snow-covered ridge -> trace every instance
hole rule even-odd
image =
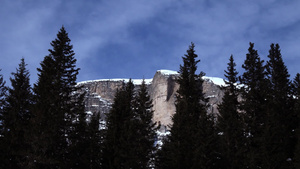
[[[77,85],[82,85],[88,83],[96,82],[107,81],[111,81],[115,82],[120,81],[124,81],[126,83],[130,80],[127,78],[114,78],[112,79],[105,79],[91,80],[79,82],[78,81]],[[222,78],[214,77],[210,77],[204,76],[203,79],[206,80],[210,81],[215,84],[221,86],[225,86],[225,83],[223,79]],[[176,71],[171,70],[161,69],[156,71],[159,72],[163,75],[167,76],[172,75],[178,75],[180,74]],[[144,79],[133,79],[132,80],[134,84],[134,85],[138,85],[142,84],[142,80]],[[146,84],[151,84],[153,79],[145,79],[144,78]]]
[[[79,82],[78,81],[77,85],[81,85],[89,83],[97,82],[106,81],[110,81],[114,82],[123,81],[126,83],[129,82],[129,79],[125,78],[114,78],[112,79],[105,79],[91,80]],[[141,85],[143,80],[143,79],[131,79],[134,85]],[[152,80],[153,79],[145,79],[144,78],[146,84],[151,84]]]
[[[219,86],[225,86],[225,84],[224,79],[216,77],[211,77],[203,76],[203,79],[206,80],[210,81]]]
[[[225,86],[225,83],[223,79],[222,78],[214,77],[210,77],[204,76],[203,79],[206,80],[210,81],[217,85],[221,86]],[[159,72],[163,75],[178,75],[180,74],[176,71],[163,69],[161,70],[156,71]]]
[[[157,70],[157,72],[159,72],[163,75],[176,75],[180,74],[176,71],[171,70],[161,69],[162,70]]]

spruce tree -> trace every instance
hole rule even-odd
[[[4,81],[3,76],[4,75],[0,74],[0,121],[1,119],[0,126],[0,132],[2,136],[3,128],[3,117],[4,109],[6,105],[7,89],[7,87],[5,85],[6,82]],[[1,72],[1,68],[0,70]]]
[[[206,169],[218,169],[224,167],[223,165],[223,161],[222,157],[218,134],[215,125],[215,118],[213,114],[209,114],[200,118],[199,122],[196,135],[198,141],[196,143],[196,148],[194,153],[193,166],[192,168],[195,169],[201,168]]]
[[[297,73],[294,79],[292,87],[293,87],[293,94],[295,98],[294,111],[293,109],[295,116],[296,114],[297,124],[297,129],[295,131],[297,144],[296,145],[294,157],[293,163],[294,161],[294,167],[296,168],[300,168],[300,127],[299,123],[300,117],[300,82],[300,74],[298,73]]]
[[[8,147],[7,147],[9,151],[7,155],[10,160],[9,165],[5,168],[25,168],[27,161],[27,157],[29,149],[29,145],[25,140],[27,139],[26,134],[30,128],[29,125],[29,121],[31,117],[31,108],[33,96],[32,93],[29,78],[29,72],[26,68],[25,62],[23,57],[16,72],[17,73],[12,73],[13,77],[14,78],[10,78],[11,83],[11,87],[8,88],[7,105],[5,111],[3,122],[5,128],[4,133],[4,138]]]
[[[245,124],[246,122],[246,128],[245,132],[247,139],[246,145],[248,149],[246,154],[246,159],[247,163],[245,167],[253,168],[262,167],[262,153],[263,138],[266,116],[266,95],[267,91],[265,67],[257,52],[254,48],[254,44],[250,42],[250,46],[246,55],[246,59],[242,67],[245,71],[240,78],[240,82],[245,86],[242,89],[242,99],[243,99],[241,107],[244,114]]]
[[[134,86],[131,80],[128,83],[124,84],[122,88],[117,91],[114,100],[111,111],[107,114],[106,125],[107,128],[105,132],[103,152],[103,161],[102,163],[104,168],[131,168],[134,163],[134,149],[132,146],[132,141],[134,135],[132,125],[134,115],[133,108]]]
[[[7,87],[5,85],[6,82],[4,81],[3,76],[4,75],[0,74],[0,117],[2,121],[3,115],[3,113],[6,101],[7,91]],[[0,130],[1,132],[3,128],[1,127],[3,127],[2,122],[0,124],[1,124],[0,126],[1,126]],[[0,70],[1,72],[1,68]]]
[[[236,86],[238,81],[237,75],[238,73],[235,68],[236,64],[235,64],[233,56],[231,54],[228,65],[227,70],[225,70],[225,74],[226,80],[224,80],[226,87],[224,87],[225,93],[222,99],[222,103],[218,106],[219,114],[217,125],[217,130],[220,136],[221,152],[223,160],[222,159],[223,164],[223,168],[234,169],[244,168],[243,159],[244,161],[244,148],[243,143],[244,144],[243,120],[239,111],[239,105],[238,98],[239,92]]]
[[[68,151],[68,156],[67,158],[70,163],[67,166],[71,168],[77,169],[84,168],[89,168],[89,162],[90,162],[88,157],[89,155],[87,151],[87,147],[89,146],[89,141],[88,143],[89,138],[88,133],[88,125],[86,119],[87,119],[87,115],[84,111],[84,104],[83,106],[79,106],[83,109],[82,110],[78,110],[78,113],[73,120],[72,125],[72,130],[69,134],[68,140],[69,144]],[[82,104],[84,103],[83,101]]]
[[[151,101],[147,91],[147,87],[144,80],[136,95],[134,91],[134,86],[131,80],[126,84],[124,84],[122,88],[118,90],[115,96],[114,103],[110,112],[107,116],[107,127],[104,140],[103,161],[104,168],[149,168],[153,163],[154,151],[155,127],[156,124],[152,122],[153,113],[152,109],[152,101]]]
[[[158,167],[161,168],[198,168],[196,167],[204,168],[210,165],[206,158],[209,154],[212,139],[207,137],[214,135],[212,127],[213,126],[213,122],[207,114],[205,104],[207,101],[204,97],[202,87],[203,79],[202,81],[203,71],[198,75],[196,74],[197,68],[197,64],[201,60],[196,60],[197,56],[194,49],[194,44],[192,43],[183,58],[183,65],[180,65],[179,76],[177,81],[180,86],[177,92],[176,111],[172,119],[173,123],[171,127],[170,134],[164,142],[158,158]]]
[[[0,168],[6,168],[6,167],[9,163],[9,161],[7,157],[8,151],[8,147],[4,139],[5,139],[4,134],[4,123],[3,125],[4,116],[5,112],[4,109],[6,106],[7,86],[6,88],[5,83],[4,79],[3,81],[3,76],[4,75],[0,74],[0,150],[1,148],[0,155]],[[0,70],[1,72],[1,68]]]
[[[287,159],[293,159],[293,152],[295,148],[294,134],[293,134],[296,127],[294,123],[294,119],[292,110],[291,87],[291,83],[289,79],[290,76],[286,67],[283,62],[281,54],[279,45],[271,44],[268,57],[269,59],[267,62],[266,66],[268,81],[268,106],[266,111],[267,113],[267,120],[265,124],[264,147],[265,154],[264,155],[264,164],[263,168],[273,168],[277,167],[282,168],[291,168],[291,164],[287,163],[291,161]]]
[[[34,86],[35,99],[36,103],[34,107],[34,117],[32,121],[32,127],[35,129],[32,133],[32,138],[31,142],[33,143],[31,159],[32,161],[32,168],[55,168],[57,167],[62,168],[67,167],[68,159],[67,161],[68,153],[68,137],[72,131],[72,121],[82,109],[82,97],[78,94],[74,94],[79,90],[76,86],[76,81],[79,70],[76,66],[76,60],[74,56],[75,54],[72,49],[73,47],[70,43],[71,41],[64,27],[62,27],[58,33],[56,39],[51,42],[53,49],[49,49],[50,54],[44,58],[44,59],[41,63],[41,68],[38,68],[38,81]]]
[[[88,158],[89,165],[88,168],[94,169],[98,169],[102,168],[101,161],[102,157],[103,143],[103,129],[100,129],[104,126],[100,126],[103,124],[100,124],[100,113],[95,113],[91,116],[91,120],[88,126],[87,134],[88,138],[87,143],[88,141],[88,147],[85,148],[88,150],[86,150]]]
[[[132,129],[136,132],[133,133],[135,133],[134,137],[135,141],[133,145],[135,148],[134,155],[135,163],[135,167],[132,168],[151,168],[151,165],[153,165],[154,152],[155,150],[154,144],[156,135],[156,131],[157,129],[156,124],[152,120],[153,117],[152,102],[148,93],[147,87],[144,80],[143,80],[141,85],[134,99],[134,117],[132,125]]]
[[[94,169],[101,168],[101,153],[102,149],[101,148],[102,144],[101,143],[103,135],[99,128],[100,113],[94,113],[91,115],[87,115],[84,111],[84,105],[79,107],[82,108],[74,119],[72,128],[73,129],[68,138],[69,142],[69,147],[68,149],[69,153],[68,160],[69,162],[68,167],[76,169],[87,168],[92,168]],[[87,119],[91,119],[88,122]],[[84,102],[81,103],[84,104]]]

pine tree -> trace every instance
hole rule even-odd
[[[147,87],[144,80],[143,81],[137,94],[135,98],[134,99],[134,117],[132,125],[132,129],[136,132],[133,133],[135,133],[134,137],[135,141],[133,145],[135,148],[134,155],[135,163],[135,167],[132,168],[151,168],[151,165],[153,165],[153,161],[155,148],[154,145],[156,134],[157,127],[155,127],[157,123],[153,123],[152,118],[153,118],[152,101],[149,95],[148,94]]]
[[[26,68],[25,62],[23,57],[16,72],[17,73],[12,73],[13,77],[14,78],[10,78],[11,83],[11,87],[8,88],[7,105],[5,111],[3,122],[5,128],[4,133],[4,138],[8,147],[9,151],[8,155],[10,160],[9,165],[5,168],[22,168],[26,165],[27,159],[27,153],[29,150],[29,146],[26,142],[26,134],[29,129],[29,121],[31,117],[31,109],[32,101],[33,97],[29,80],[29,72]]]
[[[132,139],[134,135],[132,128],[132,123],[134,118],[133,106],[134,86],[130,78],[130,81],[120,89],[116,93],[112,107],[111,111],[107,115],[106,123],[107,128],[105,132],[103,152],[103,168],[131,168],[134,163],[133,159],[134,149],[132,146]]]
[[[2,121],[3,110],[6,104],[5,105],[6,101],[7,91],[7,87],[5,85],[6,82],[4,81],[3,76],[4,75],[0,74],[0,116]],[[1,127],[1,132],[2,130],[2,129]],[[1,72],[1,68],[0,70]],[[0,126],[2,127],[2,125]]]
[[[196,143],[196,148],[194,153],[194,157],[193,161],[194,163],[192,168],[195,169],[201,168],[206,169],[217,169],[222,168],[224,167],[222,162],[221,149],[220,147],[218,134],[215,125],[215,118],[213,114],[209,114],[200,118],[199,122],[196,135],[198,141]]]
[[[5,140],[4,139],[4,123],[3,125],[4,116],[5,112],[4,109],[6,106],[7,88],[5,85],[6,82],[3,80],[3,76],[4,75],[0,74],[0,151],[0,168],[6,168],[7,165],[8,167],[9,161],[7,157],[8,151],[8,147]],[[1,68],[0,70],[1,72]]]
[[[34,107],[34,117],[32,121],[32,127],[35,129],[32,133],[32,139],[31,141],[33,144],[31,157],[32,167],[41,168],[54,168],[58,167],[62,168],[66,167],[67,163],[68,144],[67,139],[72,131],[72,121],[82,109],[82,97],[78,94],[74,94],[79,90],[76,86],[76,81],[79,70],[76,66],[76,60],[74,56],[75,54],[72,49],[73,47],[70,43],[71,41],[64,27],[62,27],[58,33],[56,39],[50,43],[53,49],[49,49],[50,54],[46,56],[41,64],[41,68],[38,68],[38,81],[34,86],[34,90],[36,103]]]
[[[245,86],[242,89],[242,97],[243,99],[241,107],[244,114],[245,121],[246,125],[246,131],[247,143],[246,145],[248,149],[246,154],[246,160],[248,164],[245,164],[250,168],[256,168],[262,166],[262,154],[263,136],[265,124],[266,116],[266,94],[267,88],[265,68],[263,64],[264,60],[261,60],[257,52],[254,48],[254,44],[250,42],[250,46],[246,55],[246,59],[242,67],[245,71],[240,78],[240,82]]]
[[[265,124],[264,147],[265,154],[264,159],[264,164],[263,168],[273,168],[277,167],[282,168],[291,168],[291,164],[287,164],[289,158],[292,159],[295,144],[293,140],[296,137],[293,134],[296,127],[293,122],[294,119],[292,111],[291,87],[291,84],[289,78],[290,76],[286,67],[283,62],[281,54],[279,45],[271,44],[268,56],[269,60],[266,65],[266,67],[268,78],[268,106],[266,111],[267,113],[267,120]]]
[[[0,135],[2,135],[3,129],[3,117],[4,109],[6,105],[7,89],[7,87],[5,85],[6,82],[4,81],[3,76],[4,75],[0,74],[0,122],[1,120],[0,127],[0,133],[1,133]],[[0,70],[1,72],[1,68]]]
[[[94,169],[101,168],[101,148],[102,144],[101,143],[103,135],[99,128],[100,113],[94,113],[91,115],[86,114],[84,111],[84,102],[81,102],[82,106],[79,106],[78,114],[76,116],[73,120],[72,130],[68,138],[69,142],[68,155],[69,164],[67,166],[71,168],[77,169],[86,168],[92,168]],[[81,95],[82,98],[85,95]],[[88,121],[86,120],[91,119]]]
[[[73,120],[72,125],[72,132],[69,133],[68,141],[69,139],[68,155],[67,159],[68,159],[70,163],[67,166],[71,168],[77,169],[84,168],[89,168],[89,162],[90,162],[88,157],[89,155],[87,151],[87,147],[89,146],[89,141],[88,143],[89,138],[88,133],[88,125],[86,119],[87,119],[87,115],[84,111],[84,105],[83,105],[79,107],[83,110],[79,110],[78,113]]]
[[[231,54],[228,65],[227,72],[225,69],[225,76],[227,80],[224,80],[226,87],[224,87],[225,93],[222,99],[222,103],[218,106],[219,114],[217,125],[217,129],[220,134],[221,153],[223,158],[222,163],[223,161],[223,168],[234,169],[244,168],[243,160],[244,150],[245,147],[243,146],[244,140],[244,134],[243,130],[244,126],[243,124],[243,120],[239,111],[239,105],[238,98],[239,92],[236,86],[238,81],[237,75],[238,73],[235,68],[236,64],[235,64],[233,56]]]
[[[300,168],[300,127],[299,123],[300,117],[300,83],[300,74],[298,73],[297,73],[295,78],[294,79],[292,87],[293,87],[293,94],[295,98],[294,110],[293,110],[295,115],[298,115],[294,118],[296,118],[298,123],[297,124],[297,128],[295,132],[297,140],[296,144],[294,160],[294,168]]]
[[[147,91],[147,87],[144,80],[136,95],[134,91],[134,86],[131,80],[125,85],[125,83],[122,88],[118,90],[115,96],[114,103],[110,112],[107,116],[107,127],[104,140],[103,160],[104,168],[149,168],[152,163],[151,161],[154,156],[153,154],[154,150],[155,128],[156,124],[152,122],[153,113],[152,109],[152,101],[151,101]]]
[[[180,86],[177,92],[176,112],[172,118],[173,124],[171,127],[170,133],[171,133],[165,141],[159,154],[157,167],[162,168],[204,168],[210,165],[206,158],[206,157],[211,158],[209,149],[213,140],[209,136],[214,136],[213,123],[212,119],[207,115],[205,103],[208,101],[204,97],[202,87],[203,79],[202,81],[203,71],[198,75],[196,74],[197,68],[197,64],[201,60],[196,60],[197,56],[194,49],[194,44],[192,43],[183,58],[183,65],[180,65],[179,76],[177,81]]]
[[[101,164],[102,155],[103,145],[103,129],[100,129],[100,127],[102,127],[100,123],[100,113],[95,113],[91,116],[91,120],[89,124],[88,125],[88,129],[87,134],[88,132],[88,138],[87,143],[88,141],[88,147],[85,148],[88,150],[86,150],[88,157],[89,163],[89,167],[87,168],[94,169],[99,169],[102,167]]]

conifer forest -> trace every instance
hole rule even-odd
[[[44,57],[37,69],[38,73],[38,80],[31,86],[30,81],[30,73],[26,66],[25,57],[21,59],[16,71],[11,74],[10,82],[6,82],[0,71],[0,169],[144,169],[148,168],[163,169],[263,169],[300,169],[300,73],[295,77],[291,77],[285,64],[279,44],[271,44],[266,60],[262,60],[255,48],[254,43],[250,43],[243,65],[236,65],[233,55],[228,56],[227,68],[224,72],[224,81],[226,85],[219,87],[225,92],[222,103],[218,105],[219,114],[215,116],[207,112],[207,99],[204,94],[202,87],[204,72],[197,66],[200,61],[196,52],[194,43],[190,44],[182,58],[182,64],[178,65],[178,71],[179,75],[176,81],[179,85],[177,92],[175,105],[176,111],[172,118],[172,123],[169,127],[169,134],[162,140],[163,144],[159,146],[155,144],[160,124],[152,121],[153,115],[152,103],[145,80],[136,91],[132,81],[123,84],[121,88],[117,90],[110,110],[106,117],[105,124],[100,123],[100,112],[95,112],[91,115],[86,114],[84,101],[85,93],[77,83],[77,76],[80,70],[76,65],[77,60],[71,41],[65,28],[61,27],[51,44],[48,55]],[[237,66],[243,68],[241,73],[237,71]]]

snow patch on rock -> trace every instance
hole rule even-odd
[[[157,70],[157,72],[159,72],[163,75],[178,75],[180,74],[176,71],[171,70],[161,69],[162,70]]]
[[[226,85],[223,79],[221,78],[215,77],[211,77],[203,76],[203,79],[211,82],[219,86],[225,86]]]

